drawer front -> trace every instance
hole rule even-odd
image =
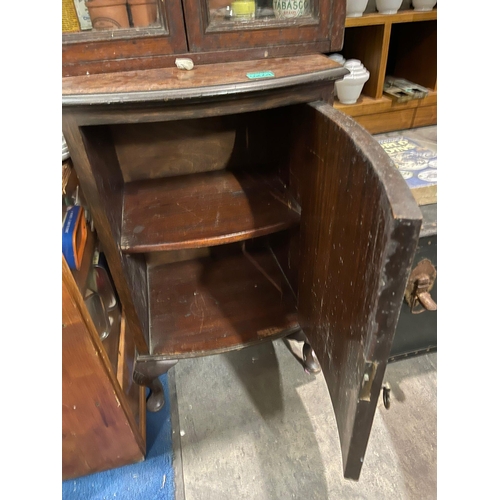
[[[404,110],[394,111],[370,115],[360,116],[355,118],[358,123],[371,133],[374,134],[395,130],[400,130],[413,127],[412,126],[414,115],[414,109],[408,109]]]
[[[437,124],[437,104],[432,106],[417,107],[415,111],[415,115],[413,123],[413,127],[419,127],[433,125]]]

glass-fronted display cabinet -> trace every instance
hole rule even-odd
[[[152,68],[172,65],[174,56],[192,57],[196,64],[278,57],[338,50],[342,45],[345,16],[345,1],[340,0],[85,0],[63,0],[62,39],[63,76]]]

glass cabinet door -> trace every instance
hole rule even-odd
[[[268,22],[277,19],[281,20],[302,18],[302,20],[317,18],[316,6],[314,1],[308,0],[237,0],[233,1],[227,0],[206,0],[209,14],[209,23],[230,26],[236,29],[236,24],[258,21]]]
[[[63,0],[62,17],[63,67],[67,66],[70,74],[72,65],[97,69],[101,60],[112,66],[110,61],[138,57],[166,55],[187,52],[187,46],[181,0]]]
[[[244,49],[258,47],[301,44],[313,44],[315,50],[324,51],[321,44],[329,40],[334,7],[341,0],[184,0],[184,4],[189,45],[191,51],[210,51],[220,49]],[[189,22],[196,17],[200,20],[197,22]]]
[[[161,28],[162,24],[157,0],[63,0],[63,33],[82,32],[87,33],[91,32],[102,33],[113,30],[126,30],[132,28],[144,28],[148,27]]]

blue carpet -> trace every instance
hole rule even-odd
[[[115,469],[94,474],[73,480],[67,480],[62,483],[62,500],[174,500],[174,485],[173,452],[171,434],[171,417],[167,378],[167,374],[160,377],[165,393],[165,404],[161,411],[154,413],[147,412],[147,425],[146,429],[147,439],[147,453],[144,461]]]

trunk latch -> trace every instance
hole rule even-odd
[[[437,272],[431,261],[423,258],[413,270],[410,275],[405,292],[405,298],[410,307],[411,313],[416,314],[422,313],[426,310],[431,311],[437,310],[437,304],[431,297],[430,292],[436,279]]]

